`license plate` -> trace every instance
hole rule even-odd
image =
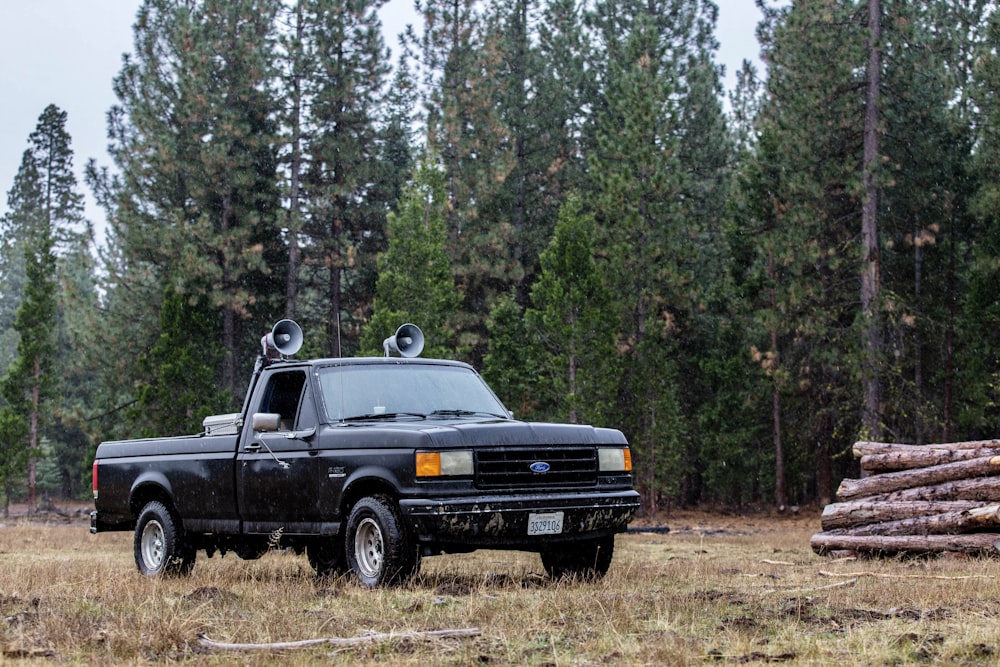
[[[527,535],[537,535],[558,534],[562,533],[564,513],[560,511],[561,512],[534,513],[529,513]]]

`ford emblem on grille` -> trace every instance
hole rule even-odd
[[[551,467],[549,463],[542,461],[536,461],[529,466],[529,468],[532,472],[539,473],[545,473],[549,471]]]

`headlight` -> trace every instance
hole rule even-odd
[[[598,456],[599,470],[602,472],[631,472],[632,466],[630,450],[627,446],[623,448],[598,448]]]
[[[450,450],[448,451],[425,451],[416,453],[416,474],[417,478],[424,477],[457,476],[472,476],[474,473],[473,454],[471,450]]]

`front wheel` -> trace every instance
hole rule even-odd
[[[195,563],[196,552],[184,542],[181,530],[175,517],[165,505],[158,501],[151,501],[145,505],[139,515],[134,534],[134,558],[139,571],[145,576],[152,577],[163,575],[190,575]]]
[[[382,496],[361,498],[354,506],[349,517],[345,536],[348,565],[362,585],[372,587],[404,582],[414,575],[419,567],[419,555],[405,528],[401,523],[396,509],[391,500]]]
[[[568,542],[542,551],[540,555],[546,572],[554,579],[566,577],[587,580],[595,580],[604,576],[610,567],[614,550],[614,536],[579,542]]]

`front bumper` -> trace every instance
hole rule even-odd
[[[533,494],[435,499],[402,499],[399,504],[404,522],[410,527],[419,543],[447,548],[449,544],[464,548],[494,547],[532,550],[553,542],[580,540],[612,535],[624,531],[639,505],[639,493],[630,491],[590,493]],[[563,512],[562,530],[559,534],[528,535],[529,514]]]

